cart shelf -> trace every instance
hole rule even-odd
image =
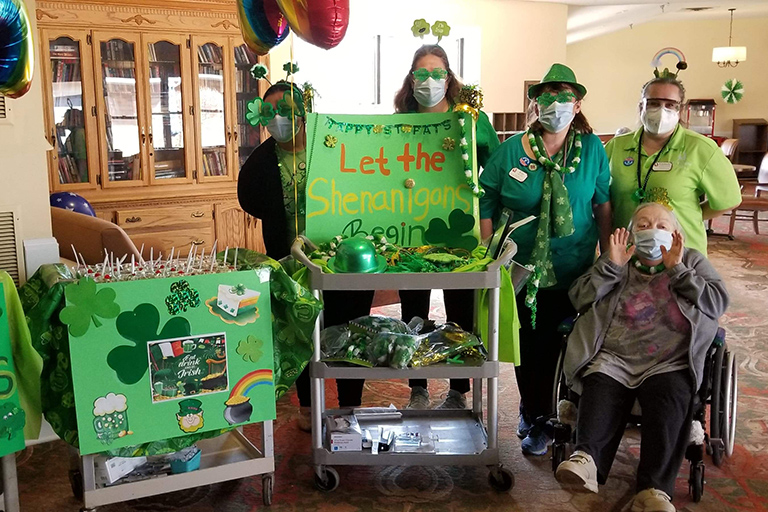
[[[478,366],[468,365],[438,364],[417,368],[398,369],[383,367],[375,367],[371,368],[365,367],[339,366],[323,362],[311,362],[311,377],[319,378],[383,380],[396,379],[471,378],[489,378],[498,376],[499,368],[498,361],[488,361]]]

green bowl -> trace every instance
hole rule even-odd
[[[387,265],[386,259],[377,253],[374,244],[369,239],[355,237],[346,239],[339,243],[336,249],[336,255],[327,262],[330,269],[337,273],[381,273],[386,269]]]

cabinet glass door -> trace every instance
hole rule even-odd
[[[232,176],[228,156],[228,146],[231,142],[233,134],[228,122],[229,113],[225,107],[227,102],[225,78],[227,74],[227,64],[224,57],[227,46],[226,39],[219,42],[201,42],[194,45],[196,52],[196,70],[195,74],[197,97],[199,154],[199,180],[205,181],[231,180]]]
[[[186,131],[185,115],[190,110],[184,105],[188,104],[185,88],[189,86],[183,83],[182,77],[188,76],[188,52],[182,52],[183,39],[179,36],[145,43],[148,69],[149,112],[148,141],[150,169],[152,173],[150,181],[154,183],[172,183],[191,180],[190,165],[193,159],[187,157],[193,141]]]
[[[44,81],[49,88],[48,95],[50,102],[47,114],[49,130],[48,139],[54,150],[51,156],[53,190],[95,188],[98,169],[98,157],[95,144],[89,142],[88,135],[96,132],[91,110],[93,103],[93,95],[88,78],[82,75],[90,69],[90,53],[81,51],[87,34],[76,31],[67,35],[46,33],[47,48],[42,49],[48,54],[43,57],[49,64],[50,78]]]
[[[250,70],[258,61],[258,56],[254,53],[244,44],[234,46],[236,105],[237,118],[235,126],[233,127],[236,161],[240,169],[252,151],[260,144],[262,134],[260,128],[251,126],[246,119],[247,104],[267,89],[261,84],[266,84],[265,80],[255,80],[251,75]]]

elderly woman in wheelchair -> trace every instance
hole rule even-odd
[[[676,511],[671,502],[675,481],[688,445],[693,398],[701,383],[705,358],[718,328],[718,319],[728,307],[728,296],[722,280],[704,255],[693,249],[684,248],[684,233],[674,213],[659,203],[642,203],[635,212],[628,229],[617,229],[611,236],[609,250],[602,254],[590,270],[574,282],[568,294],[580,316],[568,340],[563,369],[569,388],[580,395],[574,454],[557,467],[556,478],[565,485],[598,492],[598,482],[605,483],[633,405],[636,399],[641,407],[641,448],[635,495],[631,511]]]

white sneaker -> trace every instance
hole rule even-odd
[[[446,398],[443,403],[438,406],[437,409],[466,409],[467,407],[465,398],[463,394],[457,391],[453,390],[449,390],[448,394]]]
[[[631,512],[676,512],[676,509],[672,503],[669,495],[662,491],[650,488],[642,491],[636,494],[632,503]]]
[[[577,489],[583,489],[588,490],[594,493],[598,493],[597,474],[597,469],[592,456],[582,451],[578,450],[573,453],[569,459],[559,464],[556,471],[555,476],[558,482],[567,486],[572,486]]]
[[[424,387],[418,386],[414,386],[411,390],[410,400],[406,408],[409,409],[424,410],[430,408],[430,400],[428,391]]]

